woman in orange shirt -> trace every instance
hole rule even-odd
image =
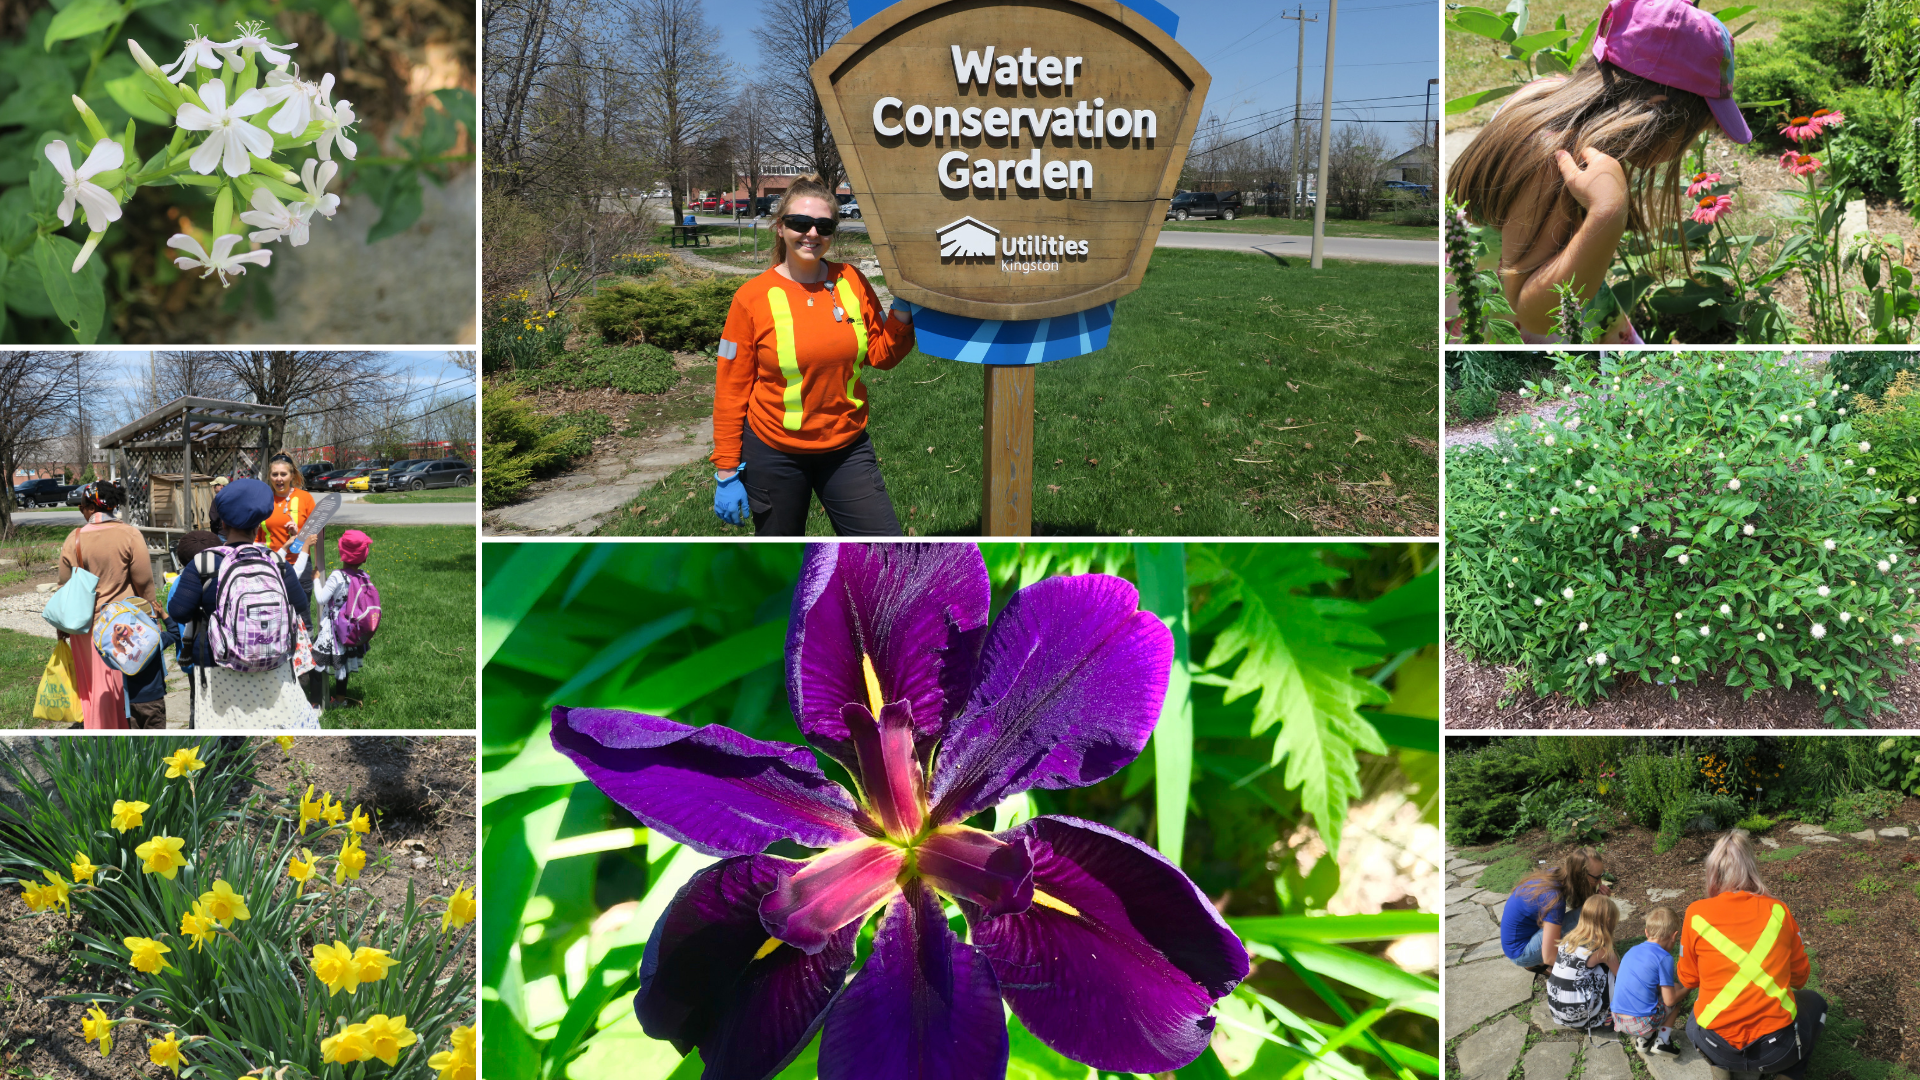
[[[273,512],[256,530],[256,542],[264,544],[291,563],[298,557],[299,550],[288,550],[290,543],[315,509],[317,500],[304,489],[303,477],[290,456],[283,453],[274,455],[270,461],[267,478],[273,493]],[[314,561],[310,560],[301,581],[302,586],[311,596],[315,567]],[[310,625],[310,610],[301,608],[302,620]]]
[[[801,536],[812,500],[817,495],[837,535],[896,536],[901,532],[867,431],[866,389],[858,377],[862,366],[890,370],[914,347],[911,317],[903,303],[882,313],[874,290],[856,267],[824,258],[839,221],[832,193],[817,177],[796,178],[776,207],[772,267],[737,289],[719,347],[714,414],[715,513],[731,524],[745,524],[750,511],[758,536]]]

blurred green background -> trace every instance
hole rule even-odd
[[[1132,581],[1176,635],[1176,666],[1167,704],[1149,749],[1121,773],[1091,788],[1020,795],[969,823],[991,830],[1041,812],[1087,817],[1132,834],[1178,860],[1246,942],[1256,965],[1247,982],[1219,1003],[1213,1049],[1177,1075],[1281,1080],[1437,1076],[1439,577],[1435,544],[987,544],[982,545],[998,610],[1018,587],[1057,573],[1111,572]],[[647,832],[550,747],[548,715],[554,705],[624,708],[803,745],[784,695],[784,646],[792,592],[804,550],[799,544],[540,544],[483,545],[483,1076],[625,1080],[698,1077],[700,1062],[642,1034],[630,1008],[647,936],[676,889],[711,859]],[[1009,1018],[1013,1078],[1086,1080],[1094,1071],[1055,1054]],[[815,1076],[810,1046],[782,1079]]]

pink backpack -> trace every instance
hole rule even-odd
[[[361,647],[368,643],[379,625],[381,611],[379,591],[364,570],[343,570],[348,580],[348,594],[343,604],[334,614],[331,625],[336,644],[343,649]]]

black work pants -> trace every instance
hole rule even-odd
[[[742,446],[743,483],[758,536],[803,536],[812,498],[817,495],[837,536],[900,536],[902,531],[885,486],[871,441],[864,430],[846,446],[822,453],[794,453],[771,447],[757,438],[750,426],[743,425]]]
[[[1689,1038],[1711,1064],[1730,1071],[1784,1075],[1794,1080],[1805,1080],[1815,1046],[1824,1028],[1827,1006],[1823,997],[1815,991],[1796,990],[1796,1016],[1794,1022],[1776,1031],[1760,1037],[1744,1048],[1736,1048],[1711,1030],[1702,1028],[1695,1017],[1689,1013],[1687,1028]]]

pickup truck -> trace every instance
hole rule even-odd
[[[1232,221],[1241,210],[1242,200],[1239,192],[1178,192],[1169,203],[1167,217],[1179,220],[1186,220],[1190,218],[1216,218]]]
[[[65,503],[67,494],[74,487],[52,478],[42,478],[25,482],[14,486],[14,499],[16,504],[23,508],[31,508],[38,505],[59,506]]]

